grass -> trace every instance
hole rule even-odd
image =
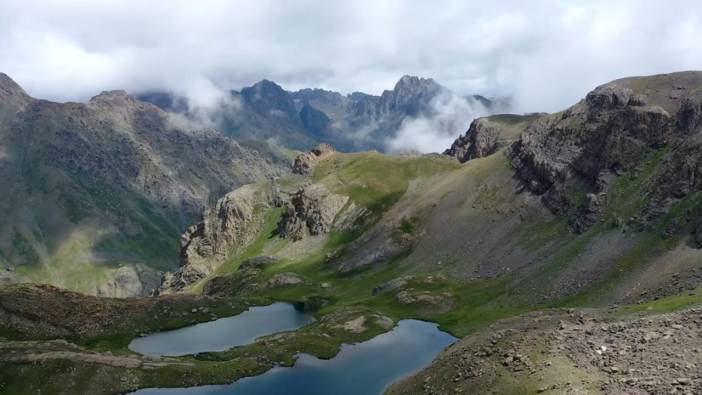
[[[219,266],[215,272],[217,274],[224,274],[234,272],[243,261],[257,256],[261,254],[266,244],[277,238],[275,231],[284,208],[271,208],[264,216],[264,223],[262,228],[258,233],[253,242],[248,245],[242,254],[234,256]]]
[[[448,158],[437,158],[425,156],[413,157],[383,155],[375,152],[348,154],[334,154],[316,166],[313,176],[314,182],[320,182],[324,184],[333,192],[349,196],[354,203],[367,208],[374,214],[379,215],[396,203],[406,191],[412,179],[430,176],[459,168],[459,164]]]

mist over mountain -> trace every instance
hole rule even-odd
[[[375,0],[340,1],[220,0],[1,0],[0,15],[0,395],[202,395],[225,394],[298,395],[463,394],[702,394],[702,2],[690,0],[553,1]]]
[[[154,104],[165,110],[185,115],[188,119],[213,127],[245,144],[259,144],[269,142],[295,149],[304,150],[318,143],[329,143],[343,151],[377,150],[383,152],[440,152],[463,131],[468,123],[476,117],[507,110],[507,101],[496,102],[479,95],[461,97],[433,80],[405,75],[395,85],[392,90],[386,90],[379,96],[359,92],[343,95],[337,92],[308,88],[290,92],[272,81],[264,80],[238,91],[231,91],[211,107],[203,107],[188,103],[188,99],[169,92],[149,92],[137,94],[137,98]]]

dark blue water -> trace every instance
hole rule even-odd
[[[313,320],[313,315],[300,311],[291,304],[287,303],[275,303],[268,306],[254,307],[236,316],[224,318],[179,329],[151,334],[143,337],[135,338],[129,345],[130,350],[146,355],[155,356],[176,356],[211,351],[222,351],[233,347],[250,343],[259,337],[279,332],[297,329]]]
[[[369,395],[382,393],[390,384],[419,370],[429,364],[438,353],[457,339],[439,330],[435,324],[414,320],[402,320],[395,329],[365,342],[352,345],[344,345],[337,356],[329,360],[322,360],[306,354],[300,355],[294,367],[289,368],[277,367],[259,376],[245,378],[228,385],[215,385],[186,388],[166,389],[157,388],[140,390],[134,393],[140,395],[245,395],[280,394],[331,395]]]

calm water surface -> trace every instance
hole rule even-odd
[[[414,320],[403,320],[391,331],[380,335],[368,341],[352,345],[344,345],[337,356],[329,360],[322,360],[302,353],[292,368],[281,367],[275,368],[259,376],[244,378],[228,385],[214,385],[186,388],[164,389],[156,388],[140,390],[134,393],[140,395],[251,395],[271,394],[340,395],[362,395],[380,394],[392,383],[419,370],[429,364],[438,353],[457,339],[452,336],[439,330],[436,324]]]
[[[279,332],[297,329],[313,320],[312,314],[298,310],[292,304],[279,302],[268,306],[254,307],[238,315],[198,324],[174,330],[155,333],[134,339],[129,345],[129,349],[142,354],[152,356],[177,356],[212,351],[222,351],[233,347],[250,343],[259,337]]]

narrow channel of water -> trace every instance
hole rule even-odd
[[[403,320],[391,331],[380,335],[368,341],[351,345],[344,345],[337,356],[329,360],[322,360],[306,354],[300,355],[295,365],[289,368],[277,367],[259,376],[241,379],[229,385],[213,385],[184,388],[163,389],[159,388],[144,389],[133,393],[139,395],[242,395],[285,394],[326,395],[365,395],[380,394],[392,383],[415,372],[428,365],[438,353],[457,339],[452,336],[439,330],[437,324],[414,320]]]
[[[155,356],[177,356],[212,351],[223,351],[233,347],[250,343],[259,337],[285,331],[293,330],[305,325],[313,320],[313,315],[307,312],[300,311],[291,304],[279,302],[268,306],[253,307],[238,315],[198,324],[174,330],[155,333],[134,339],[129,345],[129,349],[144,355]]]

